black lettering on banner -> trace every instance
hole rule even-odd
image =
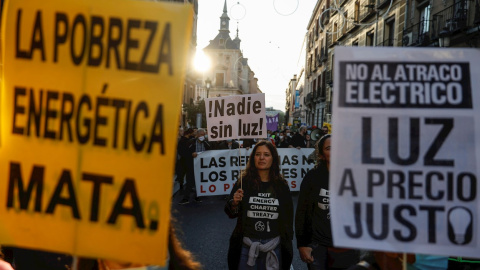
[[[230,102],[226,104],[226,112],[225,109],[225,99],[218,99],[213,102],[209,100],[209,111],[208,116],[209,118],[214,117],[222,117],[226,114],[228,116],[242,115],[254,113],[255,114],[261,114],[261,102],[257,100],[252,102],[251,97],[247,97],[246,101],[244,96],[242,99],[238,103]],[[213,110],[213,115],[212,113]]]
[[[50,106],[52,101],[54,101],[58,100],[58,92],[48,91],[47,92],[46,103],[45,107],[45,111],[44,132],[44,138],[56,139],[56,135],[55,130],[48,129],[49,125],[49,120],[57,118],[57,111],[53,108],[56,108],[54,106]]]
[[[31,41],[29,50],[25,51],[20,49],[20,44],[21,42],[20,37],[22,36],[21,31],[21,27],[22,9],[18,9],[17,12],[16,35],[16,58],[32,59],[33,54],[35,50],[39,50],[41,55],[41,60],[45,62],[46,58],[44,44],[44,38],[42,22],[42,11],[37,11],[35,16],[35,20],[34,27],[32,31]]]
[[[60,44],[62,44],[66,43],[68,37],[69,29],[68,18],[66,14],[64,13],[57,12],[56,14],[55,12],[55,32],[54,30],[55,36],[54,48],[53,57],[53,61],[55,64],[58,60],[58,49]],[[59,33],[61,28],[65,29],[64,30],[63,34]]]
[[[338,195],[340,196],[344,195],[344,192],[349,191],[351,191],[351,196],[356,197],[358,196],[353,177],[352,169],[348,168],[347,167],[344,171],[341,181],[340,188]]]
[[[138,47],[139,41],[135,39],[132,39],[132,35],[131,34],[133,30],[131,30],[136,28],[136,29],[140,28],[140,22],[139,20],[129,19],[127,24],[126,37],[126,46],[124,58],[125,58],[125,69],[130,70],[134,70],[138,69],[139,65],[139,64],[135,62],[131,62],[129,58],[129,51],[132,49],[137,49]]]
[[[73,138],[72,127],[70,123],[72,118],[74,114],[74,98],[73,94],[69,93],[63,93],[61,109],[60,111],[61,113],[60,119],[59,134],[59,140],[63,140],[63,129],[65,125],[67,127],[68,137],[69,142],[73,142]],[[70,108],[70,110],[67,109]],[[39,136],[38,134],[37,137]]]
[[[435,160],[434,158],[437,153],[443,144],[453,128],[454,124],[453,118],[425,118],[425,124],[430,125],[442,125],[442,129],[440,131],[437,135],[427,151],[424,157],[424,164],[428,166],[454,166],[454,160]]]
[[[419,150],[420,140],[419,136],[420,128],[420,122],[419,118],[410,118],[410,140],[409,147],[410,145],[409,157],[404,159],[399,156],[399,139],[398,122],[398,118],[389,118],[388,130],[389,132],[389,145],[388,149],[390,160],[396,164],[404,166],[414,164],[418,160],[419,154]]]
[[[355,230],[354,230],[349,226],[344,226],[345,233],[351,238],[358,239],[356,238],[361,238],[363,234],[363,229],[361,223],[362,223],[361,219],[362,213],[361,203],[357,202],[355,202],[353,207],[354,213]]]
[[[88,66],[99,66],[103,57],[103,53],[102,38],[104,34],[104,28],[105,28],[103,19],[99,16],[92,16],[91,19],[90,33],[91,33],[89,46],[88,53]],[[94,55],[94,47],[98,53],[96,58]],[[94,34],[97,32],[96,29],[98,29],[98,34]]]
[[[79,65],[82,61],[83,58],[85,54],[85,50],[87,41],[87,25],[85,17],[82,14],[78,14],[75,18],[72,27],[71,37],[70,48],[70,52],[73,64],[75,65]],[[76,31],[81,31],[82,35],[79,35],[82,37],[82,41],[80,49],[78,54],[77,55],[75,51],[77,49],[74,47],[78,42],[75,41],[75,38],[79,36]],[[83,30],[78,30],[79,28],[80,26]]]
[[[462,109],[472,108],[472,90],[470,76],[470,64],[465,62],[447,62],[443,63],[435,62],[365,62],[345,62],[340,62],[340,89],[346,89],[339,93],[339,107],[387,108],[439,108]]]
[[[377,233],[375,232],[379,230],[375,230],[373,222],[369,222],[367,225],[367,231],[372,238],[376,240],[381,240],[385,239],[388,235],[389,225],[389,205],[387,204],[381,204],[381,213],[376,215],[374,213],[374,207],[373,203],[367,203],[366,206],[367,207],[366,212],[366,220],[374,220],[375,218],[376,217],[380,219],[381,228],[380,232]]]
[[[14,202],[15,186],[18,190],[18,195],[20,203],[20,209],[27,210],[34,188],[36,193],[35,192],[34,212],[41,212],[42,206],[42,193],[44,181],[44,166],[34,166],[29,180],[27,190],[24,189],[24,184],[21,172],[21,168],[20,163],[14,162],[10,162],[10,172],[8,192],[7,199],[7,208],[14,208]]]
[[[98,221],[99,208],[101,189],[102,184],[109,184],[109,185],[113,184],[113,177],[109,176],[98,175],[89,173],[83,173],[82,176],[82,180],[87,181],[91,181],[93,184],[92,199],[91,204],[90,221]]]
[[[25,112],[25,107],[21,106],[18,104],[18,100],[20,96],[25,96],[26,92],[26,89],[22,87],[15,87],[14,89],[13,112],[12,130],[12,134],[17,134],[21,135],[25,132],[23,127],[18,127],[17,124],[17,115],[20,114],[24,114]]]
[[[22,176],[21,164],[18,162],[10,161],[9,172],[8,193],[6,199],[6,207],[12,209],[12,208],[27,212],[31,211],[29,207],[34,196],[33,211],[45,214],[54,215],[57,206],[62,205],[70,208],[72,212],[72,217],[79,220],[82,218],[78,204],[76,192],[72,177],[71,170],[67,169],[62,170],[53,192],[49,199],[47,207],[43,211],[42,202],[45,184],[44,178],[45,166],[39,165],[34,165],[31,172],[30,178],[25,181]],[[118,218],[122,215],[131,216],[135,220],[137,228],[145,229],[145,224],[141,205],[134,179],[126,178],[119,192],[106,222],[115,226]],[[91,204],[89,221],[98,223],[99,217],[102,188],[112,187],[113,183],[113,176],[82,172],[82,181],[88,182],[92,182]],[[148,229],[153,230],[158,230],[158,221],[151,218]],[[226,180],[226,171],[220,173]],[[18,209],[16,205],[16,199],[19,203]],[[132,207],[126,206],[131,202]]]
[[[108,31],[108,39],[106,53],[106,68],[110,68],[110,51],[113,51],[117,69],[121,69],[125,67],[122,66],[119,49],[123,36],[123,27],[122,22],[120,18],[112,17],[110,20]],[[114,37],[114,33],[118,33],[116,38]]]
[[[77,142],[82,145],[88,143],[97,147],[111,147],[116,149],[123,140],[123,149],[128,150],[132,145],[136,152],[152,153],[154,147],[159,146],[159,154],[165,155],[164,121],[163,104],[156,104],[155,114],[150,114],[149,104],[144,101],[132,104],[131,100],[115,98],[105,96],[93,97],[87,94],[76,97],[68,92],[61,92],[57,90],[29,89],[25,87],[15,86],[14,88],[12,112],[13,118],[11,130],[12,134],[29,137],[33,135],[38,138],[72,142]],[[104,84],[102,94],[105,94],[108,85]],[[125,128],[124,133],[120,129],[121,125]],[[34,128],[36,134],[32,134]],[[131,113],[133,105],[133,116]]]
[[[437,218],[436,217],[436,212],[445,212],[445,208],[442,206],[420,206],[419,209],[421,211],[427,211],[428,215],[428,242],[431,243],[436,243],[436,227],[437,229],[436,222]]]
[[[233,126],[229,124],[223,124],[223,121],[219,121],[219,126],[212,126],[210,129],[210,134],[211,138],[215,139],[218,138],[222,138],[227,137],[231,138],[233,135]]]
[[[238,134],[236,134],[240,137],[245,136],[259,136],[263,135],[263,118],[260,118],[258,123],[251,123],[253,122],[247,123],[243,123],[241,118],[238,121]]]
[[[27,135],[30,135],[31,125],[31,121],[29,120],[34,120],[36,135],[38,137],[40,137],[41,125],[41,120],[42,112],[41,110],[43,102],[43,91],[40,92],[39,99],[39,103],[37,107],[35,104],[35,97],[33,89],[30,89],[29,94],[30,92],[30,95],[28,113]]]
[[[72,180],[70,170],[63,170],[52,197],[45,212],[47,214],[53,214],[55,210],[55,207],[59,204],[71,207],[72,212],[74,219],[82,219],[79,212],[77,200]],[[65,198],[61,195],[64,188],[66,185],[69,196]]]
[[[372,129],[371,118],[369,117],[362,117],[362,133],[361,131],[362,137],[362,164],[384,164],[384,159],[382,158],[378,158],[372,157],[371,148],[372,150]]]
[[[417,230],[414,224],[411,223],[407,218],[402,215],[402,213],[404,210],[408,211],[409,216],[416,216],[416,212],[415,208],[409,205],[399,205],[395,208],[394,212],[394,216],[395,220],[406,227],[410,233],[406,235],[402,235],[402,230],[398,230],[398,229],[393,230],[393,233],[396,239],[402,242],[409,242],[414,241],[417,235]]]
[[[126,179],[123,185],[119,195],[116,201],[112,212],[109,216],[107,223],[111,224],[115,224],[117,219],[121,215],[129,215],[135,218],[136,224],[138,228],[145,228],[145,225],[139,199],[137,193],[134,180],[132,179]],[[124,203],[126,199],[127,195],[129,195],[132,203],[132,207],[130,208],[124,207]]]
[[[170,77],[174,74],[173,47],[171,33],[171,22],[162,22],[162,28],[158,21],[153,21],[131,18],[123,20],[117,17],[109,17],[93,14],[89,16],[80,13],[71,18],[65,12],[55,12],[54,27],[54,41],[52,51],[52,63],[58,63],[63,55],[62,50],[69,49],[68,54],[73,64],[78,66],[83,63],[93,67],[105,66],[107,68],[111,68],[111,57],[116,64],[112,65],[118,69],[123,69],[140,72],[159,73],[161,68],[165,66],[166,72]],[[27,13],[22,9],[17,9],[16,20],[15,58],[33,59],[33,54],[38,51],[43,62],[47,61],[44,33],[50,29],[44,29],[42,10],[34,13]],[[35,21],[34,26],[29,29],[29,25],[21,25],[24,17],[34,17]],[[27,36],[21,32],[32,31],[30,40],[22,42],[21,37]],[[135,36],[144,36],[144,39],[136,39]],[[29,44],[29,47],[22,48],[22,44]],[[159,43],[158,47],[155,48],[151,45]],[[134,54],[134,50],[140,52]]]

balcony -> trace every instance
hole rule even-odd
[[[326,83],[330,85],[331,84],[333,83],[332,75],[332,71],[331,70],[327,70],[326,73]]]
[[[304,102],[306,106],[310,106],[310,105],[314,104],[314,97],[313,93],[308,93],[304,101]]]
[[[439,33],[444,30],[452,34],[473,26],[476,20],[478,20],[477,24],[480,23],[480,15],[475,14],[475,18],[470,18],[472,13],[469,13],[467,8],[468,4],[473,5],[473,0],[458,0],[452,5],[433,15],[432,18],[432,31],[431,40],[439,38]],[[477,1],[475,10],[477,11],[479,9],[479,5]]]
[[[380,0],[377,8],[380,9],[389,7],[388,6],[387,4],[389,4],[394,1],[388,0]]]
[[[404,33],[402,41],[402,46],[424,46],[428,45],[430,41],[431,29],[432,21],[430,20],[423,20],[418,23],[413,25],[405,30]]]
[[[362,2],[362,4],[360,12],[360,22],[362,22],[370,18],[376,14],[374,7],[375,6],[375,2],[374,0],[370,0],[368,1]]]

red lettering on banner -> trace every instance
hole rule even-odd
[[[291,188],[296,188],[296,181],[291,181]]]

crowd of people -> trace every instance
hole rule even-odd
[[[318,140],[310,139],[312,130],[302,125],[295,133],[288,129],[268,132],[268,137],[261,140],[254,140],[209,142],[205,129],[180,129],[179,134],[175,172],[177,181],[183,191],[183,197],[179,204],[183,205],[189,203],[192,196],[195,202],[202,202],[195,192],[194,160],[201,152],[211,150],[253,148],[242,176],[234,185],[225,203],[224,210],[228,217],[236,220],[236,225],[230,237],[227,262],[229,269],[254,269],[258,270],[275,269],[290,269],[294,254],[293,249],[293,240],[295,236],[299,257],[309,270],[330,269],[346,269],[350,270],[369,269],[402,269],[402,264],[408,263],[409,269],[448,269],[448,257],[411,254],[402,257],[402,253],[395,253],[339,248],[333,247],[333,243],[330,220],[329,196],[331,136],[328,126],[322,127]],[[15,248],[5,248],[5,255],[0,251],[0,270],[42,270],[71,269],[72,256]],[[280,162],[277,148],[316,148],[311,157],[315,165],[303,178],[298,196],[298,202],[295,210],[290,189],[280,170]],[[175,234],[175,226],[171,226],[169,241],[169,259],[167,267],[163,268],[152,266],[144,269],[201,269],[201,265],[193,259],[190,252],[183,249]],[[79,259],[77,269],[93,270],[122,269],[135,269],[141,265],[97,259]]]

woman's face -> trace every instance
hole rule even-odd
[[[254,159],[257,170],[269,170],[272,164],[273,158],[271,153],[268,147],[263,145],[258,147],[255,153]]]
[[[323,147],[322,148],[322,155],[324,160],[328,163],[330,162],[330,153],[331,145],[330,147],[331,138],[327,138],[324,143]]]

